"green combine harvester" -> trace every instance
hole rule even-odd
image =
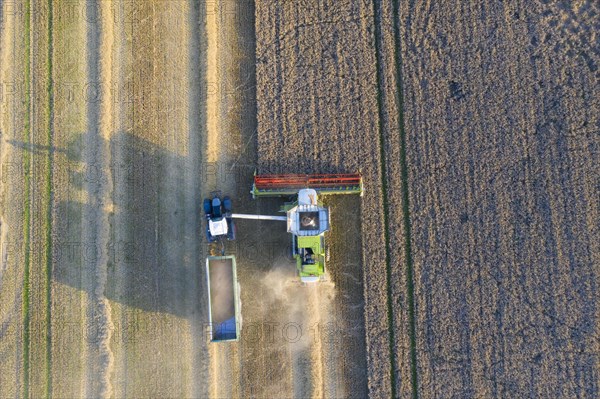
[[[301,282],[306,283],[312,283],[320,281],[325,274],[325,265],[329,258],[324,235],[330,228],[330,217],[329,208],[325,207],[319,199],[319,195],[350,194],[357,194],[362,195],[362,178],[360,174],[338,174],[336,175],[255,175],[251,193],[253,198],[262,197],[287,197],[292,199],[281,207],[280,211],[285,212],[287,216],[274,216],[239,214],[232,213],[231,218],[262,220],[275,220],[287,222],[287,230],[292,236],[292,252]]]

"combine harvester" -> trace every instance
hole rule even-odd
[[[296,261],[296,265],[301,282],[306,283],[312,283],[320,281],[325,276],[325,266],[328,259],[328,250],[325,243],[325,234],[330,228],[330,217],[329,208],[324,206],[319,199],[318,195],[351,194],[357,194],[362,195],[362,178],[360,174],[311,175],[286,174],[288,175],[255,175],[251,193],[253,198],[262,197],[287,197],[292,199],[280,208],[280,212],[285,212],[287,216],[274,216],[239,214],[232,213],[231,218],[287,221],[287,230],[292,236],[292,254]]]

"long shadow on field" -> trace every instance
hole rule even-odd
[[[92,290],[97,287],[96,264],[104,256],[108,273],[105,295],[108,299],[132,307],[154,312],[165,312],[185,317],[192,311],[205,312],[200,308],[201,298],[192,297],[201,292],[200,249],[201,245],[199,203],[203,194],[198,189],[185,199],[185,187],[192,179],[195,187],[199,187],[201,171],[192,170],[185,158],[169,152],[146,140],[123,132],[108,143],[111,162],[109,167],[85,163],[79,156],[86,138],[84,133],[65,150],[67,160],[59,167],[66,167],[70,192],[82,194],[58,203],[54,229],[56,233],[54,280],[81,290]],[[102,204],[111,226],[107,245],[97,242],[86,242],[82,237],[83,225],[95,222],[84,218],[96,204]],[[113,187],[113,198],[105,198],[94,190],[101,186]],[[104,142],[100,147],[108,148]]]
[[[55,234],[53,278],[58,282],[92,294],[98,278],[94,271],[99,259],[105,255],[108,278],[104,294],[109,300],[147,311],[189,316],[189,311],[200,312],[206,321],[204,262],[210,251],[204,233],[205,225],[201,208],[202,199],[211,193],[202,191],[203,186],[209,190],[235,184],[237,192],[223,193],[233,196],[235,212],[275,214],[283,201],[276,199],[252,200],[249,193],[255,166],[241,163],[230,165],[207,163],[193,164],[185,157],[166,150],[147,140],[128,133],[120,133],[108,143],[101,143],[99,147],[110,148],[110,154],[105,160],[111,165],[86,164],[81,155],[87,135],[82,134],[66,148],[51,149],[56,153],[64,155],[58,167],[67,172],[57,174],[68,176],[69,191],[74,196],[58,203],[53,229]],[[274,261],[289,256],[289,240],[284,223],[270,222],[239,221],[237,241],[227,243],[226,251],[238,258],[238,275],[240,279],[247,275],[260,274],[271,269]],[[111,226],[107,246],[97,242],[87,242],[83,237],[84,225],[95,221],[85,219],[100,202]],[[93,190],[101,186],[112,187],[113,198],[101,198],[102,194]]]
[[[248,164],[225,165],[192,163],[184,156],[172,153],[153,143],[129,133],[121,133],[106,143],[102,143],[97,147],[109,149],[109,156],[103,158],[109,167],[85,163],[81,155],[87,135],[83,134],[66,148],[54,150],[61,158],[58,168],[67,168],[66,173],[56,173],[68,177],[69,192],[81,194],[58,202],[54,221],[54,280],[94,296],[99,285],[96,270],[105,266],[97,260],[104,254],[108,273],[104,297],[130,308],[185,317],[199,314],[201,320],[207,320],[204,260],[208,253],[201,204],[202,198],[210,193],[201,191],[229,185],[237,188],[233,193],[235,211],[245,213],[276,214],[283,199],[269,198],[252,201],[249,192],[255,167]],[[360,236],[360,199],[356,196],[326,198],[332,212],[333,230],[327,239],[331,249],[331,261],[328,266],[330,278],[336,288],[335,300],[323,309],[321,314],[329,315],[318,324],[302,325],[302,339],[308,342],[320,338],[328,356],[322,360],[330,376],[324,385],[343,384],[353,391],[364,392],[365,353],[361,255]],[[226,244],[227,253],[236,255],[241,289],[244,323],[248,328],[278,325],[278,329],[269,333],[263,331],[258,338],[250,328],[242,337],[242,345],[253,355],[246,359],[249,374],[243,376],[250,385],[257,382],[250,365],[260,360],[256,367],[267,367],[258,355],[266,349],[281,362],[289,357],[284,327],[288,318],[281,315],[285,307],[278,310],[264,306],[264,297],[273,289],[264,280],[276,267],[289,267],[293,275],[294,263],[289,261],[290,238],[286,231],[285,223],[239,220],[237,241]],[[110,224],[108,245],[83,240],[84,225],[94,221],[85,219],[85,215],[95,215],[89,208],[101,203]],[[94,188],[105,186],[113,198],[103,198]],[[295,300],[301,304],[309,293],[299,290]],[[349,348],[354,355],[350,358],[337,358]],[[277,377],[264,375],[265,379],[277,386]]]

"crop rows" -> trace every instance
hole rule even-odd
[[[201,128],[197,116],[201,83],[195,84],[200,41],[198,5],[191,6],[188,2],[65,2],[54,0],[0,3],[2,48],[2,108],[0,249],[0,352],[3,358],[0,381],[0,397],[105,397],[117,395],[207,396],[197,378],[208,356],[202,338],[202,309],[196,214],[199,197]],[[15,86],[8,95],[4,88]]]
[[[598,89],[597,79],[598,51],[589,35],[597,28],[598,9],[589,2],[561,7],[533,2],[517,5],[450,2],[446,3],[402,3],[400,14],[407,152],[416,310],[419,389],[420,397],[593,397],[598,395],[598,202],[599,176],[598,99],[591,94]]]
[[[1,72],[2,82],[23,81],[21,96],[8,95],[3,82],[1,122],[2,138],[6,140],[0,147],[0,160],[2,167],[2,190],[0,196],[1,205],[4,210],[0,218],[0,316],[1,329],[0,350],[4,357],[0,365],[0,396],[15,397],[28,392],[24,382],[29,380],[30,325],[30,275],[29,271],[30,259],[30,182],[31,160],[17,143],[22,143],[31,137],[31,120],[30,77],[31,73],[30,54],[31,44],[29,11],[29,1],[24,6],[24,12],[17,18],[4,18],[4,11],[0,23],[2,54],[7,54],[8,61],[4,63]],[[9,173],[9,166],[16,170],[29,173]],[[5,144],[6,142],[13,142],[15,147]]]
[[[362,202],[345,203],[346,208],[335,208],[349,217],[362,220],[360,231],[334,230],[332,234],[337,245],[347,242],[361,242],[359,246],[348,246],[343,249],[354,254],[359,264],[347,272],[362,280],[364,292],[357,286],[350,292],[342,292],[357,301],[364,301],[364,319],[366,334],[368,386],[372,394],[383,395],[391,389],[389,330],[385,227],[382,191],[382,169],[379,139],[378,95],[375,62],[372,3],[365,1],[284,2],[258,1],[256,7],[257,69],[258,164],[260,173],[301,173],[362,172],[366,183]],[[367,383],[354,378],[350,395],[364,396]],[[329,269],[345,268],[333,260]]]
[[[378,58],[378,76],[380,127],[380,143],[384,173],[383,180],[385,189],[383,194],[386,207],[388,241],[386,249],[388,254],[388,316],[390,320],[390,346],[392,381],[392,395],[398,397],[419,397],[416,350],[416,332],[414,308],[414,287],[410,212],[408,168],[406,157],[406,133],[404,119],[404,104],[402,70],[401,45],[399,31],[398,2],[374,1],[375,48]]]
[[[599,393],[600,176],[598,6],[593,0],[553,3],[534,0],[511,3],[358,0],[282,1],[98,1],[27,0],[0,3],[0,391],[0,397],[252,396],[345,397],[597,397]],[[281,203],[274,200],[251,201],[248,191],[256,159],[259,173],[363,173],[365,196],[326,197],[332,212],[328,274],[331,281],[314,288],[289,286],[294,270],[283,251],[290,242],[283,226],[240,221],[238,240],[226,249],[237,256],[245,327],[241,341],[227,346],[208,345],[203,336],[207,316],[200,202],[215,188],[233,196],[240,212],[273,214]],[[271,340],[264,326],[282,326],[295,321],[304,329],[304,341]],[[205,162],[229,171],[245,168],[234,180],[206,173]]]
[[[591,2],[561,7],[536,3],[486,6],[478,3],[332,2],[285,4],[263,1],[257,3],[258,160],[261,172],[347,172],[362,169],[366,191],[360,207],[369,393],[379,396],[430,397],[440,396],[547,397],[595,396],[598,392],[597,268],[598,262],[598,100],[592,93],[598,90],[598,51],[594,44],[598,10]]]

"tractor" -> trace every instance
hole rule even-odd
[[[232,216],[232,201],[227,195],[221,199],[221,194],[218,190],[211,193],[211,198],[205,198],[203,202],[203,208],[206,220],[207,220],[206,233],[207,240],[209,244],[219,242],[221,249],[221,255],[225,254],[224,240],[235,240],[236,228]]]

